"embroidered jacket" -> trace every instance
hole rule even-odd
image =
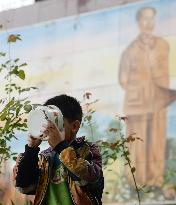
[[[34,205],[40,205],[45,204],[44,201],[51,175],[52,170],[51,169],[55,154],[57,154],[62,164],[67,176],[67,182],[69,191],[72,198],[73,204],[78,205],[102,205],[101,199],[104,186],[104,180],[102,170],[102,162],[100,153],[98,148],[96,144],[85,141],[84,137],[75,139],[70,145],[67,141],[63,141],[60,143],[53,149],[51,147],[44,151],[40,153],[38,158],[39,148],[32,148],[27,145],[25,147],[25,152],[22,154],[20,154],[17,160],[17,172],[15,178],[15,185],[21,193],[26,194],[35,194]]]

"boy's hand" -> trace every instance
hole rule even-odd
[[[65,133],[64,131],[60,131],[53,122],[49,121],[48,120],[48,124],[43,126],[43,131],[42,129],[43,134],[43,138],[47,138],[47,140],[51,147],[53,147],[53,148],[59,143],[65,139]]]
[[[37,147],[41,144],[42,140],[38,138],[35,138],[30,135],[29,134],[28,141],[28,146],[31,147]]]

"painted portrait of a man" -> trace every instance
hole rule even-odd
[[[165,164],[166,125],[166,101],[168,101],[168,95],[165,96],[165,90],[169,89],[169,66],[168,62],[169,50],[169,43],[161,37],[154,35],[155,21],[157,12],[155,8],[151,7],[145,7],[138,10],[136,15],[136,19],[139,29],[139,33],[136,39],[126,48],[121,57],[119,73],[119,80],[121,87],[125,90],[124,112],[128,118],[127,125],[127,135],[136,132],[137,136],[141,138],[144,142],[135,142],[131,149],[132,159],[135,165],[137,171],[136,176],[138,183],[143,184],[147,183],[161,185],[164,172]]]

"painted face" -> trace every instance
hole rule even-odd
[[[152,34],[153,30],[154,30],[155,22],[155,14],[153,10],[149,9],[144,9],[146,10],[143,10],[140,16],[138,21],[139,27],[140,30],[142,34],[146,34],[147,35]]]

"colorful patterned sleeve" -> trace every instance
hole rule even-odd
[[[82,180],[84,180],[89,183],[90,182],[96,182],[102,174],[102,161],[100,153],[98,148],[95,144],[91,143],[88,144],[90,145],[86,145],[82,147],[76,152],[74,148],[70,146],[67,147],[60,152],[59,157],[61,161],[68,170],[73,174],[78,177]],[[78,155],[77,153],[79,153],[79,157]]]

